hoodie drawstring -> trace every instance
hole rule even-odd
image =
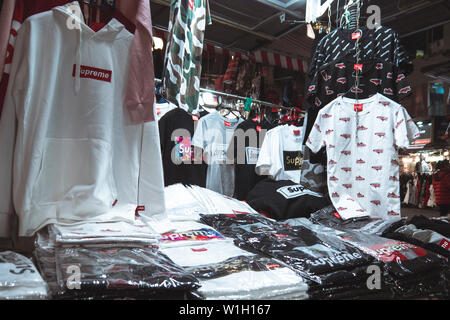
[[[81,84],[80,74],[81,72],[81,45],[82,39],[81,32],[82,32],[81,27],[76,29],[78,34],[77,41],[77,45],[75,63],[76,68],[75,69],[74,90],[76,95],[79,93]]]

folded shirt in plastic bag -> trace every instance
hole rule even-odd
[[[340,230],[352,230],[358,232],[363,232],[369,234],[374,234],[382,236],[401,226],[405,223],[405,219],[394,221],[385,220],[377,218],[365,217],[352,218],[344,220],[333,206],[328,206],[311,214],[310,219],[313,223]],[[292,223],[294,221],[288,220]]]
[[[91,244],[114,243],[130,243],[148,245],[155,244],[160,235],[140,220],[135,220],[134,224],[126,222],[113,222],[91,223],[76,224],[68,226],[64,225],[51,225],[49,231],[50,233],[54,233],[55,241],[57,245],[84,245]]]
[[[0,300],[41,300],[47,298],[47,286],[36,268],[33,264],[31,260],[19,254],[10,251],[0,252]]]
[[[200,280],[201,286],[197,291],[207,299],[226,300],[249,299],[253,300],[260,299],[278,299],[287,298],[304,299],[308,297],[307,292],[308,287],[305,281],[293,271],[272,258],[265,257],[245,251],[228,242],[223,243],[215,242],[199,246],[168,248],[162,250],[168,257],[194,275]]]
[[[291,227],[273,221],[256,214],[246,215],[208,215],[202,216],[202,221],[212,226],[220,232],[235,239],[235,243],[240,247],[255,252],[263,253],[279,260],[299,273],[303,278],[320,285],[328,285],[357,283],[367,278],[366,267],[372,263],[374,259],[359,249],[346,243],[334,235],[328,235],[317,233],[303,226]]]
[[[446,259],[422,248],[410,243],[389,239],[375,235],[352,231],[341,231],[315,224],[306,219],[294,219],[291,221],[287,221],[288,224],[298,226],[302,225],[319,233],[323,233],[328,235],[334,233],[342,240],[360,249],[366,253],[374,257],[382,268],[383,273],[380,285],[381,289],[389,289],[395,297],[422,296],[426,296],[433,293],[446,294],[448,284],[448,280],[445,273],[448,268]]]
[[[135,296],[142,297],[145,292],[152,293],[157,292],[161,294],[180,291],[184,292],[195,290],[200,286],[198,280],[191,274],[187,272],[173,262],[164,254],[153,248],[125,248],[119,247],[106,249],[77,247],[69,248],[56,247],[56,267],[58,284],[62,291],[68,294],[72,293],[78,297],[83,296],[89,297],[107,295],[111,292],[119,293],[123,291],[129,294],[134,292]],[[74,269],[76,274],[79,267],[79,277],[74,276]],[[148,294],[143,296],[149,298]]]
[[[212,228],[210,226],[192,221],[180,221],[176,222],[172,222],[172,226],[174,230],[173,232],[169,232],[162,234],[159,240],[158,245],[160,248],[164,248],[180,246],[186,246],[201,245],[205,243],[209,243],[218,241],[221,242],[232,241],[232,239],[227,238]]]

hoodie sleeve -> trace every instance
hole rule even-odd
[[[27,93],[30,76],[29,71],[30,28],[29,23],[25,23],[19,30],[16,41],[14,57],[12,63],[6,96],[0,120],[0,198],[0,238],[12,236],[10,235],[9,220],[13,211],[12,191],[13,179],[14,150],[16,137],[17,121],[17,115],[21,114],[27,101]]]
[[[150,0],[139,0],[136,17],[136,26],[135,33],[130,53],[128,77],[124,104],[130,114],[131,119],[133,123],[138,124],[155,120],[153,109],[154,95],[154,73],[152,47],[153,42],[152,35],[152,27],[150,5]]]

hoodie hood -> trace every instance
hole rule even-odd
[[[98,41],[115,41],[125,37],[133,36],[117,19],[113,18],[101,29],[96,32],[89,27],[85,22],[80,5],[77,1],[75,1],[65,5],[56,7],[52,9],[53,12],[61,17],[61,23],[64,23],[69,30],[73,32],[77,42],[77,48],[74,54],[75,73],[74,82],[74,90],[75,94],[78,94],[80,90],[80,69],[82,62],[83,42],[94,38]]]

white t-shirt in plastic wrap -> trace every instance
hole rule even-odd
[[[306,143],[312,152],[318,152],[322,147],[326,147],[328,160],[327,175],[329,193],[333,204],[343,219],[367,215],[384,219],[397,220],[401,218],[400,203],[399,166],[398,149],[410,146],[412,141],[419,135],[419,131],[404,107],[380,94],[376,94],[370,98],[358,101],[342,97],[337,98],[320,111]],[[355,104],[362,104],[362,111],[355,111]]]
[[[206,188],[228,196],[233,196],[235,179],[234,178],[234,164],[227,164],[227,150],[237,126],[244,120],[240,119],[230,119],[223,117],[217,112],[205,116],[200,119],[197,124],[192,141],[192,145],[203,150],[204,158],[208,166],[207,171]]]
[[[223,262],[233,263],[230,259],[242,256],[251,258],[258,256],[249,252],[242,250],[230,242],[220,243],[209,243],[199,246],[169,248],[160,250],[177,264],[192,272],[198,276],[202,286],[197,290],[208,299],[223,300],[254,299],[283,299],[287,298],[308,299],[307,291],[308,287],[304,280],[292,270],[277,263],[272,259],[267,259],[273,264],[262,267],[266,270],[244,270],[249,268],[245,259],[229,270],[225,270],[228,265]],[[225,271],[222,276],[212,276],[209,278],[201,276],[201,272],[195,273],[195,270],[209,270],[207,269],[221,270]],[[238,269],[242,266],[242,270]]]
[[[303,161],[303,150],[304,128],[288,125],[284,125],[270,130],[267,133],[260,151],[256,167],[256,173],[259,175],[266,175],[277,181],[284,180],[290,180],[296,183],[300,183],[302,163]]]
[[[0,300],[41,300],[47,298],[47,286],[34,265],[28,258],[14,252],[9,251],[0,253]]]

